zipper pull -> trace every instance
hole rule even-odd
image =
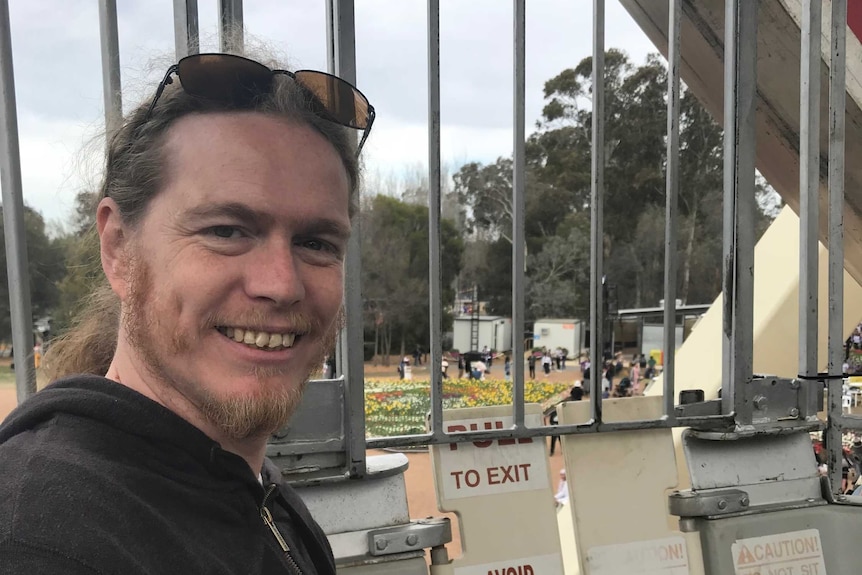
[[[283,552],[288,553],[290,550],[286,542],[280,533],[276,525],[268,508],[264,506],[261,509],[261,516],[264,522],[269,528],[278,542]]]

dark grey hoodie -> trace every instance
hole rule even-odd
[[[263,486],[242,458],[225,450],[192,425],[159,404],[116,382],[96,376],[79,376],[58,381],[21,404],[0,427],[0,573],[137,575],[142,574],[336,574],[329,542],[294,491],[283,483],[280,472],[268,461],[263,468]],[[276,525],[264,521],[270,515]]]

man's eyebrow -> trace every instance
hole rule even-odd
[[[331,235],[344,240],[348,239],[351,234],[351,227],[333,219],[322,218],[311,221],[302,228],[304,235],[312,234]]]
[[[199,219],[225,217],[244,222],[254,222],[265,226],[274,223],[274,217],[268,212],[253,209],[246,205],[238,202],[226,202],[201,205],[194,207],[182,212],[181,217],[189,219]],[[300,228],[303,235],[316,234],[332,235],[340,239],[348,239],[351,234],[351,226],[335,219],[323,218],[317,218],[307,222]]]
[[[226,217],[246,222],[253,222],[267,223],[272,220],[272,216],[266,212],[255,210],[239,202],[227,202],[221,203],[206,204],[194,207],[184,211],[180,214],[183,218],[194,219],[200,219],[218,217]]]

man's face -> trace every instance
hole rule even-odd
[[[350,230],[348,179],[339,157],[330,144],[312,129],[256,113],[193,115],[178,121],[168,133],[166,150],[169,172],[165,188],[152,200],[139,227],[132,233],[128,250],[129,278],[123,324],[137,364],[143,367],[148,386],[179,392],[207,421],[229,437],[242,438],[266,434],[283,425],[295,407],[310,373],[317,368],[338,327],[342,297],[343,261]]]

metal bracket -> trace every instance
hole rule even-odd
[[[715,400],[677,405],[675,411],[679,422],[701,432],[719,432],[714,438],[727,439],[763,434],[777,434],[808,429],[818,429],[823,425],[816,415],[824,406],[824,382],[819,380],[801,380],[757,375],[747,385],[746,394],[752,398],[750,418],[739,413],[720,415],[720,401]]]
[[[374,556],[380,556],[415,551],[427,548],[440,546],[452,540],[451,524],[449,518],[431,518],[413,521],[409,524],[368,531],[369,553]]]
[[[746,510],[750,504],[748,493],[738,489],[728,489],[711,491],[704,493],[689,491],[671,493],[668,499],[670,514],[680,517],[695,517],[712,516],[740,512]]]

